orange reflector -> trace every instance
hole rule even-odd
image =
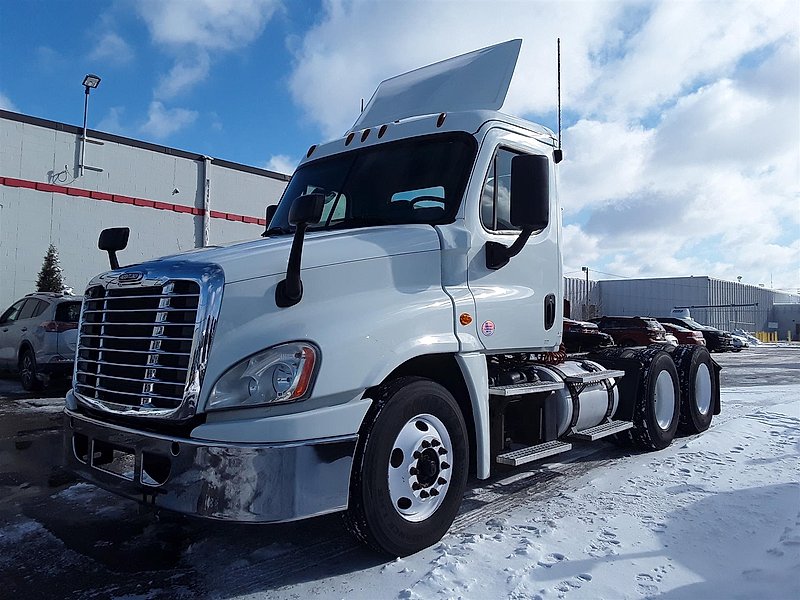
[[[466,326],[470,324],[471,323],[473,319],[471,315],[467,313],[462,313],[459,318],[460,323],[462,326]]]

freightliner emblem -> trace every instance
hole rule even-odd
[[[140,272],[125,272],[120,275],[118,279],[119,283],[122,284],[135,283],[140,281],[143,279],[144,273]]]

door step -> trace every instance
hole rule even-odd
[[[496,396],[511,396],[527,394],[539,392],[548,392],[563,389],[565,386],[564,382],[542,381],[530,382],[489,387],[489,394]]]
[[[540,459],[564,452],[569,451],[572,447],[571,443],[555,440],[498,455],[496,459],[497,463],[513,466],[517,466]]]
[[[564,378],[567,384],[587,384],[594,383],[611,378],[616,378],[624,376],[625,372],[621,370],[602,370],[604,371],[591,372],[587,372],[574,375],[570,375]]]
[[[587,429],[575,432],[569,436],[570,438],[585,441],[594,441],[629,429],[633,427],[632,421],[609,421]]]

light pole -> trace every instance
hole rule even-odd
[[[586,293],[584,321],[588,319],[590,315],[589,314],[589,270],[588,266],[582,266],[581,270],[586,273]]]
[[[99,76],[92,74],[87,74],[82,82],[85,89],[85,96],[83,122],[83,131],[81,147],[80,162],[80,168],[79,172],[80,176],[84,176],[85,160],[85,150],[87,135],[87,126],[88,104],[90,89],[97,88],[101,80]]]

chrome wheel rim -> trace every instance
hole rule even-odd
[[[450,484],[453,460],[451,439],[444,424],[435,416],[428,414],[422,414],[410,419],[401,429],[395,440],[389,457],[388,472],[388,483],[390,499],[397,513],[404,519],[411,522],[420,522],[431,516],[442,504]]]
[[[22,380],[26,383],[32,381],[33,366],[31,356],[27,354],[22,358],[22,366],[20,374]]]
[[[694,392],[695,402],[698,412],[702,415],[707,415],[711,407],[712,395],[712,391],[711,376],[708,368],[706,364],[700,364],[697,371],[694,383]]]
[[[670,426],[674,417],[675,407],[675,392],[673,380],[669,372],[665,370],[660,372],[657,378],[655,386],[655,415],[658,426],[663,430],[667,430]]]

